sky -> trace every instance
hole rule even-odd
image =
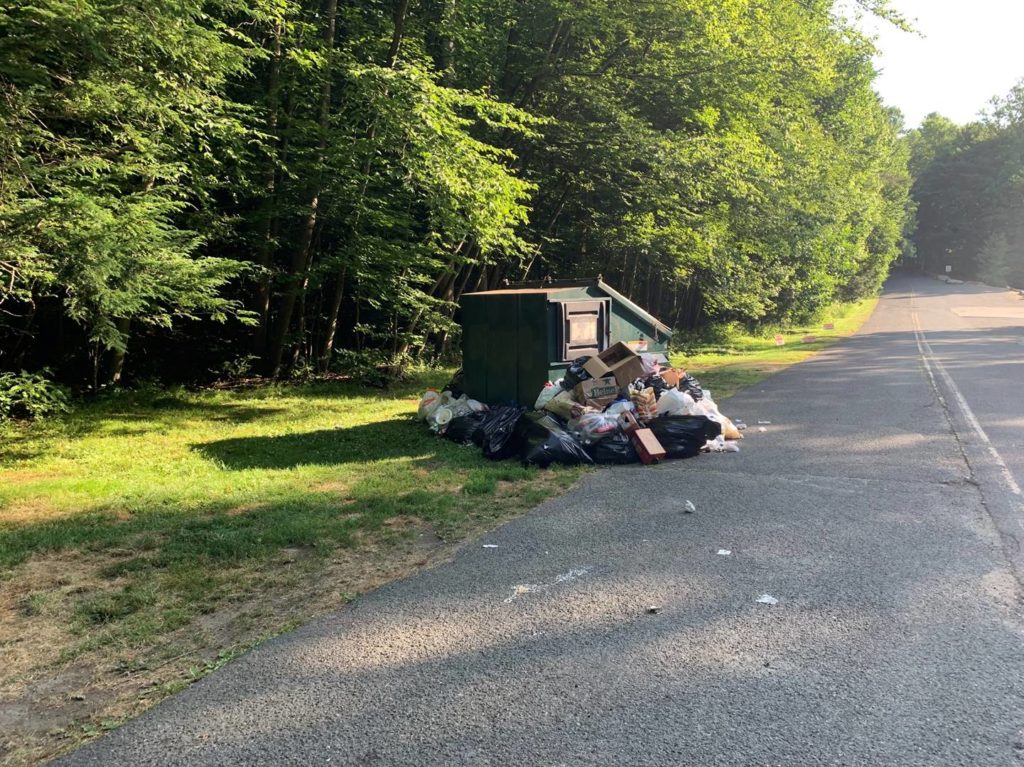
[[[910,20],[919,35],[906,33],[889,24],[872,19],[863,22],[863,27],[879,36],[877,44],[882,50],[875,63],[882,72],[875,86],[887,104],[898,107],[904,114],[907,128],[916,127],[928,113],[938,112],[959,123],[971,122],[985,108],[993,97],[1006,95],[1016,82],[1024,78],[1024,0],[891,0],[891,6]]]

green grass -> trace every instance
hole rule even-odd
[[[785,346],[776,346],[773,333],[752,335],[734,329],[708,334],[698,343],[690,344],[687,350],[673,353],[670,357],[672,363],[696,376],[718,402],[744,388],[753,385],[784,368],[803,361],[858,330],[874,310],[879,299],[867,299],[856,303],[837,305],[825,312],[821,321],[798,327],[788,328],[779,333],[784,336]],[[810,343],[804,343],[803,338],[812,334],[816,339]],[[834,323],[834,330],[824,330],[823,324]]]
[[[69,418],[28,427],[5,426],[0,453],[0,580],[17,578],[18,567],[31,557],[77,552],[96,560],[98,577],[110,581],[110,589],[71,595],[73,622],[92,649],[100,629],[109,641],[139,645],[262,586],[260,575],[285,550],[301,550],[314,566],[337,550],[355,547],[368,536],[386,540],[403,536],[388,524],[397,517],[419,519],[444,539],[455,538],[533,505],[573,483],[579,471],[537,472],[512,462],[486,462],[478,451],[436,439],[414,416],[418,395],[427,385],[441,386],[452,371],[426,373],[393,391],[385,392],[339,383],[229,391],[126,393],[102,402],[82,405]]]

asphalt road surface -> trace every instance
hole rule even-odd
[[[635,765],[923,765],[1024,765],[1024,638],[1019,585],[1024,447],[1024,299],[1011,292],[897,277],[860,335],[733,398],[725,409],[750,424],[741,453],[591,473],[577,490],[461,549],[454,561],[364,596],[344,609],[266,644],[124,727],[58,761],[63,765],[511,765],[520,766]],[[698,513],[682,512],[689,499]]]

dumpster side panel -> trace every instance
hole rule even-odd
[[[465,388],[470,397],[487,402],[488,361],[487,356],[489,324],[487,317],[488,298],[478,295],[467,295],[460,300],[460,309],[462,329],[463,372]]]
[[[486,304],[487,310],[484,320],[486,343],[486,397],[484,401],[491,404],[514,401],[518,398],[517,380],[518,376],[519,322],[519,296],[514,294],[490,296]]]
[[[519,297],[517,399],[521,405],[532,406],[539,392],[548,378],[549,361],[551,352],[549,334],[550,319],[548,301],[548,296],[544,294],[524,294]]]

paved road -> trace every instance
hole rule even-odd
[[[1014,538],[1022,511],[1012,483],[1024,479],[1023,315],[1024,300],[1007,293],[897,278],[861,335],[732,399],[727,409],[752,424],[742,452],[653,467],[597,471],[573,492],[500,529],[460,551],[453,562],[371,593],[345,609],[265,645],[135,721],[59,762],[64,765],[566,765],[786,765],[1024,765],[1024,647]],[[688,498],[699,508],[693,516],[680,511]],[[763,593],[778,598],[775,606],[756,602]]]

